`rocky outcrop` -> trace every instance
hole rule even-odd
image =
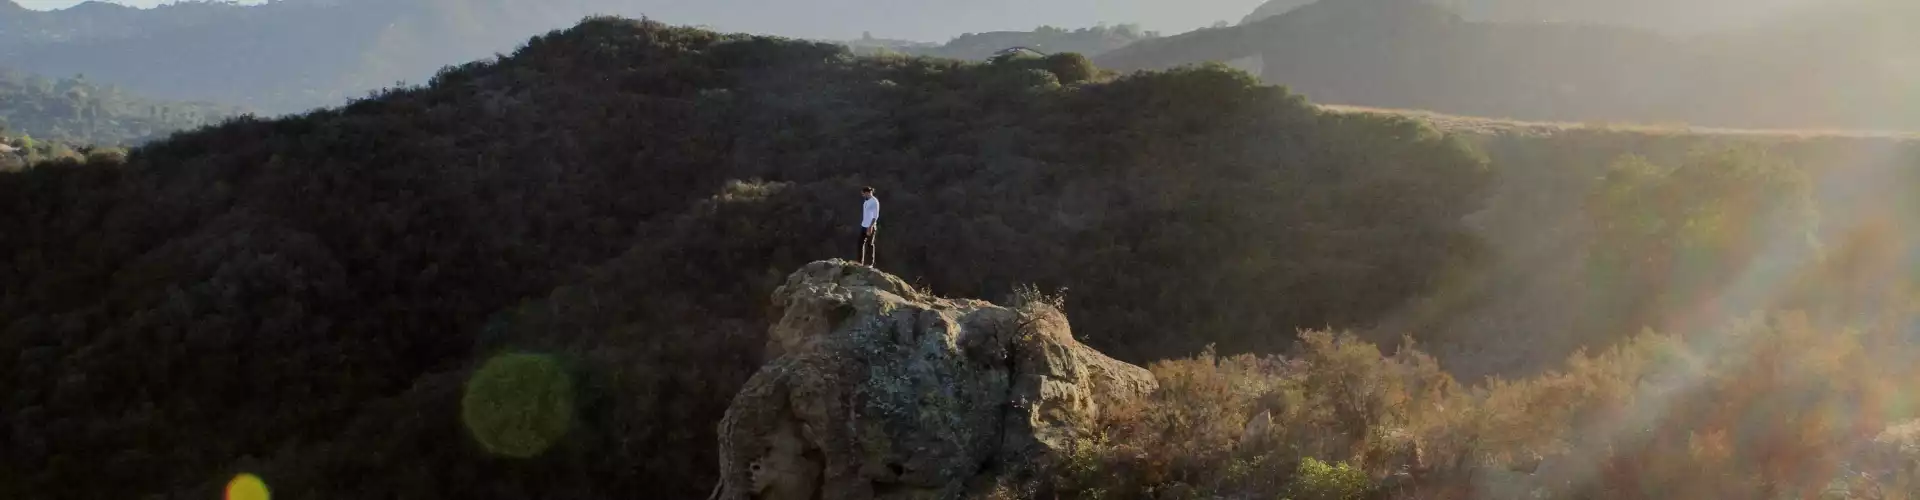
[[[1157,385],[1148,371],[1111,359],[1075,341],[1064,315],[1045,304],[1004,307],[982,301],[939,298],[917,290],[889,274],[836,260],[806,265],[773,294],[776,322],[770,329],[767,350],[770,361],[740,390],[718,428],[721,479],[712,496],[719,500],[908,499],[968,498],[1034,483],[1105,404],[1151,392]]]

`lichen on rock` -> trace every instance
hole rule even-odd
[[[775,322],[768,331],[768,363],[740,390],[718,428],[721,479],[712,496],[718,500],[905,499],[975,498],[990,488],[1031,482],[1042,477],[1073,437],[1110,401],[1143,396],[1157,386],[1147,370],[1116,361],[1075,341],[1065,316],[1049,306],[1009,308],[983,301],[940,298],[914,289],[900,279],[874,269],[837,260],[811,263],[793,274],[773,295]]]

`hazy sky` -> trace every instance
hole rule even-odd
[[[29,9],[46,10],[63,8],[82,3],[82,0],[13,0],[17,3]],[[150,0],[118,0],[107,3],[116,3],[124,5],[143,7],[150,7],[161,4],[172,3],[172,1]],[[253,1],[243,1],[240,3],[261,3],[255,0]]]
[[[708,24],[723,30],[821,38],[852,38],[867,30],[877,37],[943,41],[964,32],[1027,30],[1043,24],[1071,28],[1105,24],[1137,23],[1148,29],[1175,34],[1224,20],[1235,24],[1265,0],[763,0],[602,0],[596,2],[646,14],[671,24]],[[14,0],[29,8],[45,10],[72,6],[81,0]],[[121,0],[115,3],[144,7],[172,2],[168,0]]]

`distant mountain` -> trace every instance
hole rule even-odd
[[[1751,28],[1709,36],[1681,37],[1638,28],[1582,24],[1473,21],[1439,4],[1412,0],[1325,0],[1250,24],[1145,41],[1100,56],[1097,63],[1115,69],[1164,68],[1207,61],[1254,59],[1265,81],[1286,85],[1321,102],[1533,120],[1582,121],[1682,122],[1710,126],[1778,128],[1920,128],[1920,61],[1911,47],[1920,46],[1920,37],[1903,27],[1920,24],[1916,5],[1894,0],[1861,0],[1808,7]]]
[[[807,8],[771,0],[738,0],[720,4],[658,0],[281,0],[253,6],[197,0],[145,10],[94,1],[59,11],[29,11],[8,0],[0,0],[9,14],[0,16],[0,65],[40,74],[63,76],[80,74],[160,98],[228,102],[275,114],[338,105],[399,82],[426,83],[439,69],[513,51],[526,38],[569,26],[590,15],[652,16],[685,23],[720,22],[731,28],[765,25],[767,20],[790,15],[793,32],[819,31],[824,27],[879,22],[876,12],[897,11],[930,17],[953,13],[954,7],[901,8],[876,0],[862,0],[862,16],[837,16],[828,21],[795,15],[810,13]],[[882,47],[916,54],[978,59],[1013,45],[1026,45],[1050,52],[1063,51],[1097,54],[1148,36],[1135,25],[1074,30],[1046,28],[1029,32],[995,32],[964,35],[945,45],[891,41],[845,42],[864,51]]]
[[[1648,29],[1681,35],[1692,35],[1722,30],[1748,28],[1793,9],[1832,2],[1828,0],[1442,0],[1445,5],[1455,9],[1471,19],[1504,22],[1543,22],[1610,25]]]
[[[1920,123],[1920,106],[1910,96],[1920,84],[1915,64],[1901,46],[1918,46],[1908,30],[1882,22],[1902,19],[1898,7],[1919,2],[1851,0],[1866,10],[1848,15],[1843,3],[1810,6],[1773,24],[1749,20],[1810,0],[1763,0],[1712,10],[1724,0],[1653,4],[1646,0],[1604,2],[1578,0],[1330,0],[1300,7],[1302,0],[1274,0],[1243,25],[1165,37],[1131,26],[968,33],[941,45],[887,39],[843,42],[861,52],[888,51],[976,60],[1013,46],[1100,56],[1112,68],[1160,68],[1211,60],[1228,61],[1327,102],[1537,120],[1685,121],[1703,125],[1746,127],[1913,128]],[[698,5],[649,0],[285,0],[250,6],[194,1],[145,10],[94,2],[59,11],[29,11],[8,0],[0,2],[0,66],[48,76],[80,76],[158,99],[231,103],[272,115],[341,104],[398,82],[427,83],[441,68],[508,52],[529,36],[566,26],[592,13],[743,20]],[[1697,11],[1680,17],[1755,27],[1706,35],[1645,22]],[[743,0],[735,5],[785,14],[795,7]]]
[[[14,133],[78,144],[108,146],[137,144],[180,130],[206,125],[241,112],[239,108],[211,104],[158,101],[133,95],[120,88],[96,84],[83,77],[51,79],[0,69],[0,128],[10,129]]]
[[[137,38],[145,34],[195,27],[231,19],[246,12],[248,7],[226,2],[189,0],[166,4],[150,9],[142,9],[98,1],[88,1],[66,9],[51,11],[37,11],[24,8],[12,0],[0,0],[0,48],[79,41],[96,41]]]
[[[145,10],[95,2],[52,12],[28,11],[0,22],[0,65],[46,75],[83,75],[161,98],[229,102],[276,114],[338,104],[398,82],[422,83],[439,69],[509,51],[529,36],[569,25],[595,10],[595,0],[287,0],[251,6],[197,1]]]
[[[1270,0],[1242,19],[1241,24],[1250,24],[1287,13],[1302,6],[1311,4],[1316,0]]]
[[[899,52],[910,52],[922,50],[930,50],[939,48],[943,45],[939,43],[897,39],[876,38],[869,32],[859,39],[849,40],[836,40],[831,42],[846,46],[857,54],[869,55],[888,51]]]
[[[1129,25],[1101,26],[1071,30],[1049,26],[1042,26],[1032,31],[1008,31],[964,34],[944,44],[931,44],[888,40],[866,39],[842,42],[862,53],[869,53],[882,49],[914,55],[973,60],[984,60],[1005,49],[1023,47],[1047,53],[1071,52],[1089,56],[1102,54],[1142,40],[1158,38],[1160,33],[1144,30],[1137,25]]]
[[[1817,0],[1433,0],[1438,4],[1459,12],[1468,20],[1507,22],[1546,22],[1603,25],[1649,29],[1675,34],[1692,34],[1752,25],[1792,7],[1813,5]],[[1250,24],[1311,4],[1317,0],[1270,0],[1243,19],[1242,24]]]

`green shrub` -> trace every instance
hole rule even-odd
[[[1371,486],[1366,474],[1344,463],[1330,463],[1309,457],[1301,462],[1291,483],[1287,486],[1284,498],[1291,500],[1359,500],[1370,490]]]
[[[1047,67],[1057,78],[1060,83],[1069,85],[1093,80],[1098,74],[1098,70],[1086,56],[1075,53],[1060,53],[1048,56],[1044,59]]]

